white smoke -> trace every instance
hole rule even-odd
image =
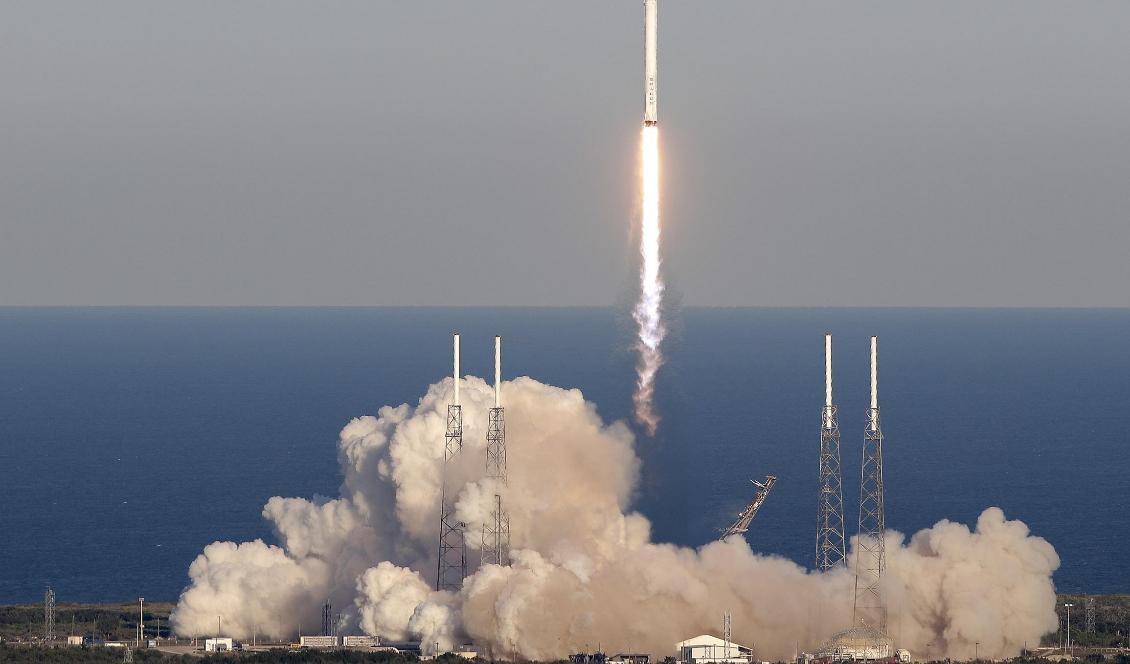
[[[394,640],[419,639],[427,652],[468,641],[497,657],[551,659],[601,644],[606,649],[671,654],[675,642],[702,633],[720,633],[722,612],[732,612],[735,641],[754,647],[760,660],[790,658],[796,647],[813,648],[850,622],[853,580],[845,568],[826,574],[810,572],[783,558],[755,554],[743,539],[733,538],[692,549],[651,542],[649,520],[628,509],[640,468],[629,429],[621,423],[606,425],[583,395],[521,377],[502,386],[507,412],[509,484],[501,490],[511,515],[513,565],[507,568],[487,564],[475,570],[458,593],[434,591],[440,477],[451,379],[433,385],[416,406],[382,407],[377,416],[356,418],[342,430],[338,449],[344,480],[337,500],[271,499],[263,511],[280,544],[214,542],[190,565],[190,581],[171,618],[181,635],[213,634],[217,615],[223,615],[223,631],[237,638],[314,633],[320,626],[320,606],[328,599],[343,615],[341,628]],[[888,533],[886,583],[892,636],[916,655],[968,657],[978,641],[981,656],[1008,657],[1057,627],[1052,573],[1060,563],[1052,546],[994,507],[983,512],[975,529],[944,521],[904,542],[899,533]],[[458,518],[467,522],[468,559],[477,561],[481,522],[489,515],[495,488],[484,479],[486,412],[493,403],[492,388],[478,378],[463,380],[464,449],[447,476],[455,492]]]

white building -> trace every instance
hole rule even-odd
[[[300,646],[312,648],[337,648],[340,644],[338,636],[318,636],[300,636]]]
[[[233,639],[229,637],[208,638],[205,642],[205,652],[229,652],[233,650],[234,644]]]
[[[704,634],[686,640],[676,644],[678,659],[681,664],[749,664],[754,657],[751,648],[710,635]]]
[[[379,637],[373,636],[353,635],[343,637],[343,646],[347,648],[375,648],[381,646]]]

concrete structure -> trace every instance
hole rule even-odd
[[[609,658],[607,661],[618,664],[650,664],[650,655],[639,653],[619,653]]]
[[[84,637],[80,636],[76,636],[72,635],[67,637],[67,646],[82,646],[84,642]]]
[[[312,648],[335,648],[340,646],[340,638],[335,636],[316,635],[318,636],[300,636],[300,646]]]
[[[205,652],[231,652],[234,648],[234,642],[232,638],[228,637],[217,637],[215,638],[208,638],[205,642]]]
[[[342,645],[347,648],[375,648],[381,646],[379,637],[373,636],[344,636],[342,639]]]
[[[676,643],[677,659],[682,664],[749,664],[753,659],[753,649],[712,635],[704,634]]]

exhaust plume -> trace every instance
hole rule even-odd
[[[475,534],[490,517],[495,493],[503,494],[513,525],[512,566],[482,565],[467,578],[459,592],[434,592],[435,542],[447,406],[454,394],[451,378],[431,386],[417,404],[381,408],[375,416],[357,417],[343,428],[337,448],[343,479],[337,499],[271,498],[262,513],[274,530],[277,544],[218,542],[208,545],[189,567],[189,581],[171,618],[178,635],[211,635],[221,614],[225,633],[246,640],[254,633],[279,638],[318,632],[322,602],[344,608],[340,631],[422,641],[425,653],[467,642],[497,658],[558,659],[596,644],[665,656],[681,638],[719,631],[719,615],[732,612],[734,640],[754,647],[758,659],[778,661],[792,657],[796,644],[811,650],[850,622],[854,582],[847,567],[813,573],[783,558],[756,553],[738,536],[692,549],[651,541],[649,520],[629,507],[640,469],[632,433],[624,423],[606,424],[580,393],[521,378],[506,383],[509,483],[498,486],[485,476],[485,428],[494,393],[488,382],[472,377],[462,380],[461,400],[466,411],[464,452],[446,470],[458,517]],[[968,658],[978,642],[981,657],[1010,657],[1057,626],[1052,573],[1060,563],[1052,546],[995,507],[984,511],[973,529],[946,520],[908,539],[888,529],[886,587],[895,641],[917,656]],[[469,560],[478,561],[479,538],[468,537]]]
[[[664,288],[660,272],[659,175],[658,126],[644,125],[642,132],[642,204],[640,290],[639,299],[633,310],[633,317],[638,327],[636,347],[639,354],[637,366],[637,381],[634,399],[636,420],[645,427],[649,435],[655,435],[660,419],[654,404],[655,375],[664,361],[660,346],[667,333],[662,318],[662,299]]]

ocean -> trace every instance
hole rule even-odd
[[[634,368],[628,312],[609,308],[0,308],[0,603],[39,602],[50,584],[61,601],[174,600],[187,583],[188,564],[212,540],[273,539],[260,511],[270,496],[338,495],[337,433],[350,419],[389,404],[412,403],[450,370],[450,333],[462,332],[464,373],[486,376],[491,371],[493,334],[505,336],[505,373],[581,390],[607,421],[630,418]],[[772,473],[780,479],[747,534],[754,549],[811,566],[815,542],[817,457],[823,389],[823,333],[834,333],[836,393],[842,435],[846,521],[854,531],[868,381],[868,336],[879,335],[879,395],[883,421],[887,527],[908,534],[945,518],[972,525],[983,508],[996,505],[1054,544],[1063,562],[1054,579],[1062,592],[1130,593],[1130,523],[1124,506],[1129,490],[1130,310],[960,309],[681,309],[674,312],[657,394],[663,422],[655,439],[640,435],[636,448],[644,463],[634,506],[652,520],[655,539],[694,547],[712,540],[753,495],[750,481]]]

